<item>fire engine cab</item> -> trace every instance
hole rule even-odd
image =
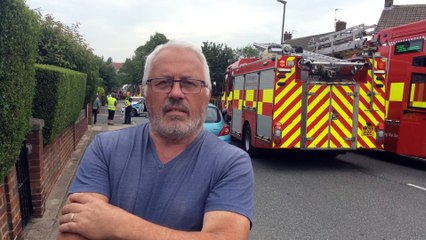
[[[385,135],[385,150],[399,154],[413,156],[422,158],[426,158],[426,44],[425,40],[426,36],[426,20],[382,30],[376,35],[375,39],[378,45],[378,51],[388,59],[386,67],[388,72],[386,80],[387,91],[386,96],[387,101],[386,108]]]
[[[252,153],[257,149],[289,149],[312,150],[349,150],[362,148],[369,149],[382,149],[384,133],[385,101],[385,59],[376,55],[359,57],[348,60],[343,60],[315,53],[285,45],[277,45],[271,44],[266,48],[262,57],[256,58],[243,58],[232,64],[226,70],[224,94],[222,100],[222,107],[230,123],[232,137],[242,141],[244,148],[247,152]]]

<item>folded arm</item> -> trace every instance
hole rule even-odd
[[[60,232],[58,240],[106,239],[151,240],[155,239],[168,240],[176,240],[183,239],[188,240],[195,239],[200,240],[204,239],[227,240],[249,240],[250,222],[245,216],[235,213],[226,211],[213,211],[205,213],[201,231],[197,232],[178,231],[149,222],[122,209],[114,206],[108,203],[108,198],[102,195],[94,193],[77,193],[69,196],[68,203],[63,209],[59,228]]]

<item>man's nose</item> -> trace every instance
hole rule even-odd
[[[180,84],[180,82],[174,82],[172,86],[172,88],[169,94],[169,96],[182,96],[185,94],[182,91]]]

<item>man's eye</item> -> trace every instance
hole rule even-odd
[[[155,85],[159,87],[165,87],[170,86],[171,81],[167,79],[160,79],[156,80],[156,81]]]
[[[197,86],[197,82],[189,80],[182,80],[181,82],[181,86],[184,87],[188,88],[192,88]]]

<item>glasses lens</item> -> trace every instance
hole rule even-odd
[[[187,93],[199,93],[201,88],[202,84],[200,81],[194,80],[181,80],[180,83],[180,85],[182,92]]]
[[[155,92],[160,93],[168,93],[172,90],[174,82],[178,82],[180,86],[181,91],[186,94],[195,94],[199,93],[201,89],[204,85],[204,82],[199,80],[186,79],[180,80],[175,80],[164,78],[155,78],[157,79],[152,79],[147,82],[151,85],[151,89]]]
[[[160,79],[153,79],[149,82],[151,82],[151,87],[154,92],[165,93],[171,92],[170,91],[171,89],[173,84],[173,80],[169,79],[162,79],[158,78]]]

